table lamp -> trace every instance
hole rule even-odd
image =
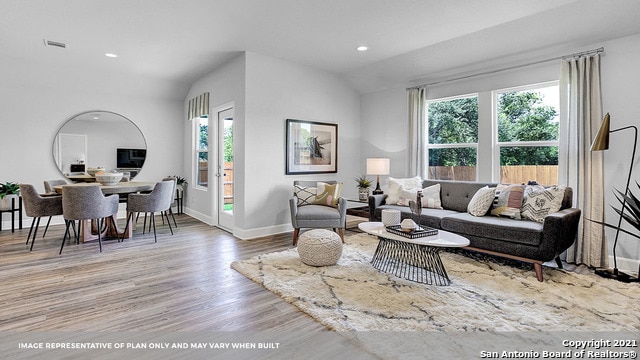
[[[390,159],[386,158],[368,158],[366,164],[366,171],[368,175],[377,175],[377,182],[376,189],[372,193],[375,195],[380,194],[384,194],[380,187],[380,175],[389,175],[390,171]]]
[[[628,126],[613,130],[610,130],[610,116],[608,112],[604,118],[599,130],[591,145],[591,151],[596,151],[607,150],[609,147],[609,134],[614,132],[631,129],[635,131],[633,150],[631,154],[631,161],[624,193],[626,196],[629,192],[629,187],[637,144],[637,126]],[[628,281],[633,280],[630,275],[620,272],[617,267],[616,249],[626,203],[626,199],[623,198],[622,207],[619,212],[620,215],[616,229],[616,233],[613,248],[614,269],[598,269],[594,272],[601,276],[615,279],[623,281]]]

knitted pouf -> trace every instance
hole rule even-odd
[[[335,265],[341,256],[343,246],[341,238],[337,233],[323,229],[315,229],[304,232],[299,236],[297,248],[298,253],[303,263],[312,266],[324,266]]]

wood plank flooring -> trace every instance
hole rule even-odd
[[[38,235],[32,253],[25,244],[28,227],[13,233],[6,231],[0,232],[0,330],[37,331],[54,330],[97,331],[147,330],[188,331],[259,331],[263,330],[314,331],[326,330],[322,325],[273,294],[231,269],[230,262],[265,253],[287,249],[291,246],[291,233],[246,241],[240,240],[223,231],[200,222],[186,215],[179,215],[175,235],[171,236],[166,226],[158,226],[158,242],[154,244],[152,232],[142,235],[138,229],[133,237],[119,244],[116,240],[103,241],[103,253],[99,252],[97,242],[65,245],[62,255],[58,255],[64,229],[62,225],[51,226],[45,238]]]

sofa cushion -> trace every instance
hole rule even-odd
[[[523,202],[525,185],[506,185],[500,184],[496,187],[495,194],[495,199],[491,211],[491,215],[506,217],[514,219],[521,219],[520,209]]]
[[[410,200],[416,200],[417,192],[421,190],[422,192],[422,196],[421,207],[428,208],[442,209],[440,197],[440,184],[436,184],[422,189],[415,189],[409,190],[402,188],[400,195],[400,198],[397,204],[404,206],[408,206]]]
[[[537,222],[525,220],[516,220],[508,218],[495,217],[491,216],[477,217],[467,213],[462,213],[448,216],[442,217],[442,229],[454,232],[464,236],[466,234],[481,237],[529,245],[536,246],[540,245],[543,237],[543,224]]]
[[[527,188],[525,192],[525,199],[521,208],[521,214],[523,218],[539,222],[543,222],[545,217],[549,214],[559,211],[561,208],[566,186],[552,186],[554,187],[542,188]]]
[[[494,200],[495,194],[495,188],[486,186],[478,190],[474,195],[468,205],[468,213],[474,216],[483,216],[487,214]]]
[[[437,184],[441,184],[441,190],[440,192],[442,208],[449,210],[453,210],[459,212],[467,212],[468,205],[471,199],[477,191],[479,189],[485,186],[496,186],[496,184],[475,182],[440,180],[424,180],[422,186],[423,188]]]
[[[408,178],[395,178],[389,177],[387,181],[388,186],[388,190],[386,200],[385,200],[387,204],[393,205],[397,204],[400,199],[400,195],[403,188],[406,190],[421,189],[423,188],[422,184],[422,180],[420,177]]]
[[[296,216],[298,220],[312,220],[321,219],[325,220],[332,219],[340,219],[340,212],[336,208],[322,205],[308,205],[299,207]]]
[[[420,225],[440,229],[442,219],[446,216],[457,214],[456,211],[437,209],[423,208],[421,212],[420,221]],[[415,221],[415,217],[408,206],[392,205],[384,205],[375,208],[374,219],[381,219],[383,209],[393,209],[401,211],[401,219],[411,218]]]
[[[315,201],[313,201],[313,204],[330,206],[337,207],[341,193],[342,187],[342,183],[329,184],[322,182],[317,182],[317,193]]]

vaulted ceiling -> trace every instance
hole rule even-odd
[[[579,47],[614,38],[640,33],[640,1],[632,0],[275,0],[1,0],[0,5],[0,65],[9,71],[6,67],[41,77],[54,70],[81,76],[92,73],[103,74],[96,82],[109,77],[151,79],[164,83],[176,98],[184,98],[191,83],[243,51],[248,51],[307,65],[343,76],[360,92],[367,92],[420,79],[434,78],[445,73],[545,49]],[[67,44],[65,49],[44,45],[44,39]],[[360,44],[370,48],[363,53],[356,50]],[[106,58],[105,53],[116,53],[118,58]]]

